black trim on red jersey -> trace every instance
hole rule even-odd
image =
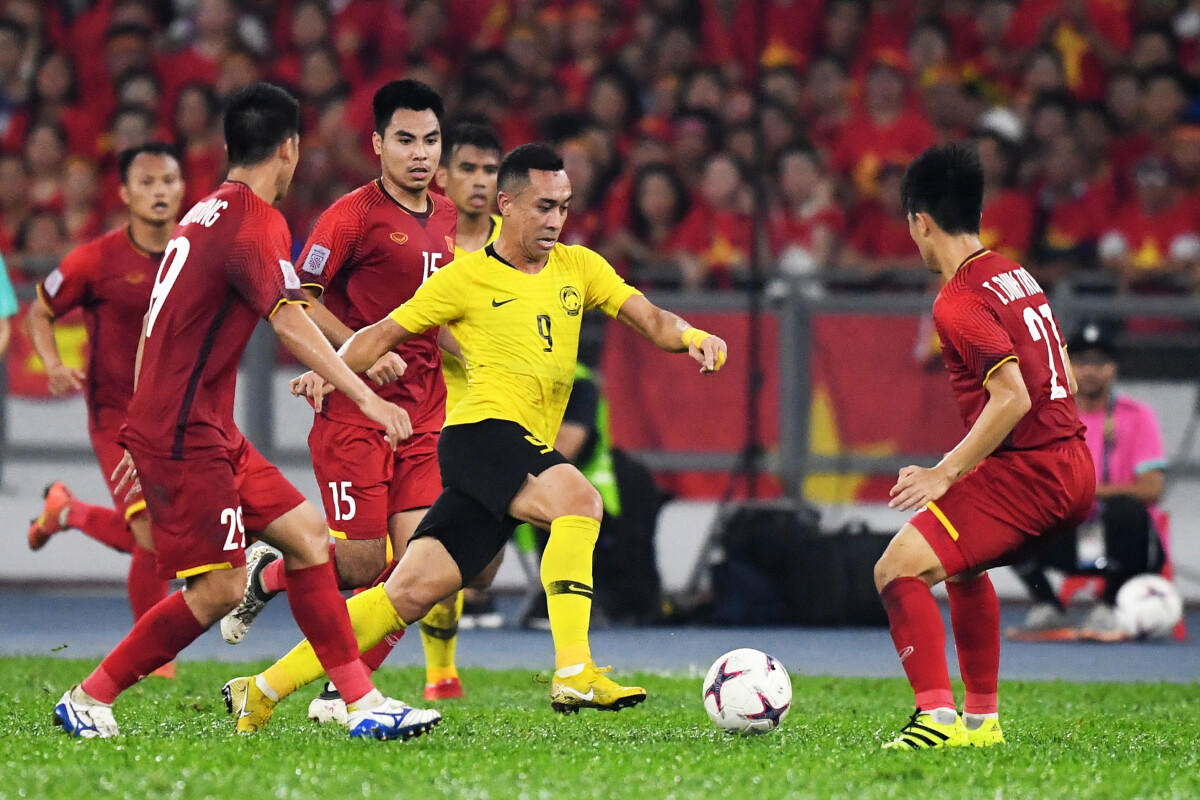
[[[184,447],[188,418],[198,384],[202,376],[204,367],[211,352],[225,317],[238,299],[237,293],[231,290],[226,295],[218,309],[211,325],[204,338],[186,388],[179,415],[177,419],[175,436],[172,448],[172,459],[182,460],[184,456]]]
[[[128,244],[139,254],[152,260],[161,261],[165,251],[161,252],[153,252],[144,247],[137,242],[133,235],[131,225],[127,223],[124,227],[125,238]]]
[[[383,184],[382,179],[375,179],[375,183],[382,193],[397,206],[412,217],[424,229],[435,208],[435,203],[431,194],[427,193],[427,206],[426,210],[420,212],[414,211],[405,206],[389,193]]]
[[[511,268],[516,269],[516,267],[501,256],[499,256],[494,247],[494,243],[485,246],[484,250],[488,256],[497,260]]]

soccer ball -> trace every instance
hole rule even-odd
[[[1171,582],[1159,575],[1153,574],[1142,574],[1131,579],[1122,586],[1116,597],[1116,614],[1125,632],[1137,638],[1158,638],[1169,634],[1182,617],[1182,601],[1179,593]]]
[[[792,693],[790,678],[782,663],[768,654],[755,649],[741,648],[722,655],[710,668],[704,680],[702,696],[706,711],[713,723],[726,732],[740,734],[758,734],[768,732],[778,727],[786,717],[790,708]]]

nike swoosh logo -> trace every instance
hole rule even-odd
[[[589,690],[586,694],[578,692],[577,690],[567,686],[560,686],[561,689],[574,695],[584,701],[592,701],[594,698],[594,688]]]
[[[498,301],[495,299],[492,300],[492,307],[497,308],[511,302],[515,301],[518,298],[511,298],[503,301]]]

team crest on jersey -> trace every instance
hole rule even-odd
[[[125,273],[124,279],[126,283],[136,286],[145,282],[146,276],[142,273],[135,272]]]
[[[393,242],[399,245],[405,244],[408,240],[408,235],[402,232],[392,232],[389,237]]]
[[[560,292],[560,301],[563,308],[569,316],[577,316],[582,309],[582,297],[576,288],[572,286],[564,286]]]

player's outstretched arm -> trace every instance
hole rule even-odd
[[[308,316],[302,305],[288,303],[279,307],[271,317],[271,324],[281,341],[298,360],[356,403],[366,416],[384,426],[389,440],[393,445],[411,435],[412,429],[408,414],[398,407],[381,399],[361,381],[333,349],[324,336]],[[365,371],[385,349],[356,371]],[[357,335],[347,342],[347,348]]]
[[[700,364],[702,373],[715,372],[723,366],[727,357],[727,344],[718,337],[691,326],[679,316],[658,307],[641,295],[633,295],[622,305],[617,319],[639,333],[660,348],[669,352],[688,352],[691,357]]]
[[[45,366],[48,378],[48,387],[52,395],[59,396],[82,389],[85,376],[82,370],[71,368],[63,364],[54,334],[53,315],[40,297],[30,305],[26,320],[26,329],[33,347]]]
[[[346,341],[338,352],[345,364],[356,373],[366,372],[380,357],[417,335],[397,323],[388,316],[357,332]]]
[[[941,497],[957,479],[971,470],[1000,446],[1032,406],[1017,360],[1013,359],[1003,363],[994,370],[984,385],[990,396],[976,421],[963,439],[935,467],[927,469],[912,465],[901,469],[897,483],[891,489],[890,507],[905,510],[922,506]]]

